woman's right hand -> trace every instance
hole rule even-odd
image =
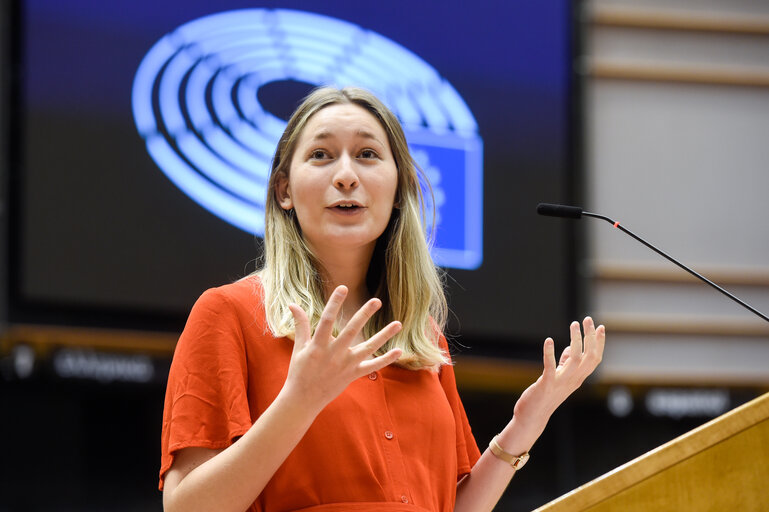
[[[295,400],[303,401],[309,407],[319,407],[318,412],[341,393],[354,380],[384,367],[398,360],[402,352],[397,348],[377,357],[372,357],[376,351],[401,330],[401,322],[393,321],[367,340],[356,343],[365,324],[381,306],[381,300],[374,298],[369,300],[355,313],[335,338],[332,334],[334,326],[348,292],[346,286],[339,286],[332,293],[323,311],[314,335],[311,334],[310,322],[304,310],[295,303],[289,306],[295,321],[295,335],[294,346],[287,378],[282,392],[292,395]]]
[[[400,322],[392,322],[366,341],[360,342],[360,334],[364,325],[381,306],[381,301],[373,298],[357,311],[336,337],[332,336],[334,324],[347,294],[347,288],[341,285],[332,293],[313,337],[307,315],[296,305],[290,306],[296,325],[294,346],[286,381],[279,395],[240,439],[224,450],[181,448],[166,476],[163,499],[167,511],[220,510],[245,510],[256,499],[324,407],[341,393],[354,380],[395,362],[401,355],[401,349],[394,349],[378,357],[371,357],[385,342],[401,330]]]

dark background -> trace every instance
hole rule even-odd
[[[213,216],[178,190],[153,163],[134,127],[129,92],[138,63],[157,40],[183,23],[215,11],[258,6],[246,1],[127,2],[28,0],[19,3],[18,115],[12,123],[12,211],[12,314],[21,321],[87,324],[178,330],[192,303],[204,289],[234,280],[253,270],[257,249],[254,237]],[[261,2],[258,7],[289,7],[337,17],[375,31],[407,47],[436,68],[463,96],[476,118],[484,145],[484,262],[474,271],[451,270],[448,278],[454,334],[512,351],[562,329],[574,313],[573,251],[565,224],[535,216],[538,201],[570,202],[576,169],[571,164],[571,15],[569,2],[442,2],[439,8],[430,3],[367,3],[339,0],[332,2]]]

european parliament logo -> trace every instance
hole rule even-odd
[[[286,123],[259,104],[258,89],[271,82],[289,80],[318,85],[359,86],[374,92],[398,117],[404,128],[413,156],[430,180],[434,195],[435,223],[433,259],[440,266],[467,269],[477,268],[482,262],[482,142],[475,119],[461,96],[435,69],[408,49],[378,34],[342,20],[303,11],[280,9],[243,9],[206,16],[184,24],[159,40],[144,57],[135,75],[131,101],[136,125],[153,160],[174,184],[197,203],[230,224],[261,237],[264,231],[264,205],[271,158]]]

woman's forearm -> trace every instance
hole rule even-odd
[[[515,471],[510,465],[498,459],[487,449],[474,467],[471,474],[466,477],[458,484],[454,512],[477,512],[492,511],[514,475]]]
[[[282,391],[276,399],[241,438],[229,447],[193,469],[172,489],[164,490],[164,509],[168,512],[182,511],[187,512],[204,511],[241,512],[247,509],[257,498],[278,469],[305,434],[319,412]]]
[[[492,511],[516,472],[510,464],[499,459],[487,448],[473,468],[471,473],[458,483],[456,501],[454,511],[459,512],[477,512]],[[500,434],[498,439],[504,450],[517,455],[528,452],[541,433],[540,429],[517,424],[515,416]]]

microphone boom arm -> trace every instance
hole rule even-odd
[[[756,309],[726,290],[700,274],[675,259],[627,229],[619,223],[603,215],[582,211],[580,215],[601,219],[607,221],[615,227],[673,263],[695,277],[708,284],[720,292],[768,322],[769,322],[769,317]]]

